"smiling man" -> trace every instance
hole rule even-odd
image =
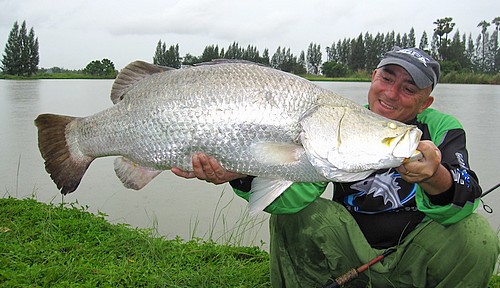
[[[264,210],[271,214],[270,230],[271,280],[273,287],[319,287],[354,267],[358,267],[390,248],[396,251],[361,275],[352,285],[378,287],[486,287],[495,266],[500,248],[497,236],[484,218],[474,212],[479,202],[481,191],[476,174],[469,168],[465,132],[457,119],[429,107],[434,99],[431,93],[438,82],[440,72],[439,63],[417,48],[402,49],[397,47],[387,52],[372,75],[372,81],[368,94],[368,109],[387,118],[418,126],[423,133],[418,149],[424,154],[422,159],[404,164],[397,168],[380,170],[363,180],[349,183],[333,183],[333,200],[320,198],[329,183],[295,183]],[[226,171],[215,159],[203,154],[193,156],[193,172],[171,169],[177,176],[202,179],[217,184],[229,181],[237,194],[248,200],[254,177]]]

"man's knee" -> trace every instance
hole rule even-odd
[[[484,217],[475,213],[455,224],[458,231],[455,233],[460,233],[464,238],[464,251],[468,252],[466,257],[473,258],[483,263],[485,267],[489,265],[493,268],[497,262],[498,256],[500,252],[500,245],[498,236]]]

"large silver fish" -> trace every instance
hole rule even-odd
[[[216,158],[228,170],[255,176],[250,203],[252,211],[262,210],[294,182],[337,181],[343,182],[363,179],[377,169],[397,167],[406,159],[414,156],[421,133],[417,128],[384,118],[353,102],[297,76],[266,67],[247,63],[218,63],[177,70],[136,61],[124,68],[113,84],[111,97],[115,105],[103,111],[84,118],[46,114],[39,115],[35,121],[38,131],[39,146],[47,171],[63,194],[70,193],[77,188],[87,168],[96,157],[121,156],[115,160],[115,171],[126,187],[139,190],[161,172],[176,166],[188,171],[192,169],[191,158],[194,153],[203,152]]]

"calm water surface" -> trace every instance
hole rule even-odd
[[[142,190],[135,191],[124,188],[115,175],[113,168],[113,156],[93,161],[76,192],[63,197],[65,202],[76,202],[89,207],[89,211],[106,213],[110,222],[125,223],[138,227],[156,227],[159,233],[169,238],[178,236],[189,240],[192,236],[211,237],[223,243],[230,240],[249,245],[261,245],[261,241],[265,242],[262,248],[267,249],[268,238],[267,225],[267,216],[264,212],[256,218],[245,217],[246,202],[234,196],[229,185],[212,185],[202,181],[181,179],[166,170]],[[52,113],[76,116],[86,116],[112,106],[109,96],[112,80],[50,80],[18,81],[0,80],[0,195],[5,197],[9,195],[20,198],[35,194],[40,201],[58,203],[63,199],[44,168],[37,146],[37,136],[33,121],[39,113]],[[477,172],[484,191],[500,182],[500,158],[499,154],[500,132],[500,86],[482,85],[459,85],[439,84],[433,94],[436,100],[432,107],[455,116],[462,122],[467,133],[471,167]],[[318,85],[337,92],[361,104],[365,103],[369,83],[317,82]],[[480,213],[486,216],[497,230],[500,226],[500,188],[484,198],[485,203],[495,209],[492,215],[479,208]]]

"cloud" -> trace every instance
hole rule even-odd
[[[132,59],[140,58],[150,60],[159,38],[169,45],[178,43],[182,54],[200,55],[206,45],[215,44],[225,48],[235,40],[242,46],[254,45],[262,52],[266,47],[272,55],[278,46],[290,48],[297,55],[312,42],[320,44],[322,48],[345,38],[355,38],[361,33],[386,33],[392,31],[403,34],[414,27],[418,41],[423,31],[432,34],[434,26],[432,22],[439,18],[452,17],[461,33],[477,35],[480,31],[476,26],[482,20],[490,21],[499,14],[500,2],[488,0],[477,0],[465,10],[453,0],[431,1],[422,0],[418,5],[409,6],[407,2],[380,1],[280,0],[147,0],[134,1],[112,0],[101,1],[93,0],[73,0],[69,1],[51,0],[38,1],[34,0],[0,0],[0,48],[4,47],[14,21],[26,20],[28,27],[33,27],[39,39],[41,66],[47,67],[58,66],[70,68],[80,68],[92,60],[108,57],[120,67]]]
[[[114,35],[157,35],[176,34],[181,35],[208,36],[218,39],[235,40],[239,39],[250,40],[260,37],[266,38],[271,37],[277,33],[285,33],[290,30],[298,16],[291,12],[285,12],[280,9],[266,10],[259,1],[245,3],[232,1],[190,1],[178,1],[173,5],[152,13],[135,15],[114,21],[109,28],[109,32]]]

